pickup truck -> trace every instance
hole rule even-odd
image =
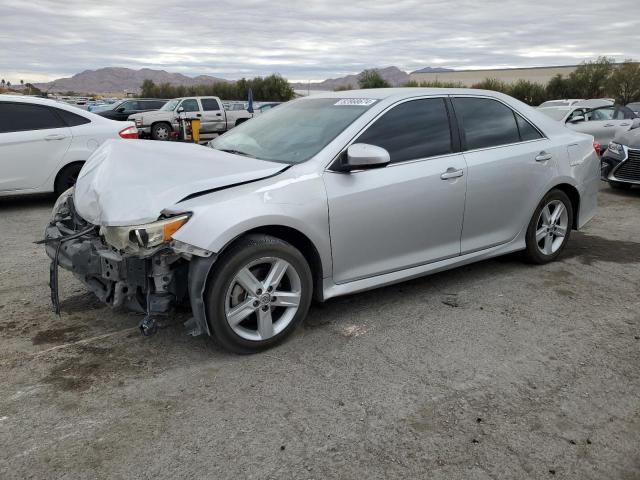
[[[200,135],[202,139],[211,138],[217,134],[221,134],[252,117],[250,113],[245,110],[238,110],[228,111],[224,109],[221,100],[217,97],[187,97],[170,100],[159,110],[134,114],[128,117],[129,121],[134,121],[140,136],[157,140],[168,140],[174,132],[178,132],[180,114],[201,119]]]

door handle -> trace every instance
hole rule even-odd
[[[221,113],[217,113],[216,116],[220,117],[221,115]]]
[[[631,124],[629,123],[621,123],[620,126],[628,126]]]
[[[456,169],[452,167],[449,167],[446,172],[442,173],[440,177],[442,180],[446,180],[456,178],[463,176],[463,172],[464,173],[462,169]]]
[[[200,114],[196,114],[197,117],[201,117],[203,115]]]
[[[550,160],[552,158],[552,154],[547,153],[543,151],[542,151],[535,157],[535,161],[540,162],[542,162]]]
[[[612,127],[616,125],[613,124],[605,124],[604,127]]]
[[[60,134],[52,134],[44,137],[45,140],[48,141],[57,140],[61,140],[66,138],[66,135]]]

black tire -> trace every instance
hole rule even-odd
[[[632,184],[614,181],[609,181],[609,185],[614,189],[619,190],[629,190],[632,188]]]
[[[169,140],[171,136],[172,128],[170,124],[165,122],[161,122],[153,125],[151,131],[151,138],[154,140],[165,141]]]
[[[574,213],[572,204],[568,196],[561,190],[554,189],[547,193],[536,209],[529,223],[526,234],[526,249],[524,253],[525,260],[531,263],[538,264],[544,264],[555,260],[561,253],[566,246],[569,239],[573,222]],[[546,254],[541,251],[536,240],[536,232],[539,227],[539,222],[542,210],[552,201],[561,201],[568,215],[566,233],[560,247],[552,253]]]
[[[75,185],[77,178],[82,167],[84,163],[75,163],[65,166],[59,173],[55,181],[54,190],[55,194],[59,196],[65,191]]]
[[[304,256],[292,245],[278,238],[262,234],[252,234],[240,238],[226,250],[216,262],[210,273],[204,298],[207,317],[214,341],[225,349],[238,354],[248,354],[258,352],[276,345],[290,335],[306,316],[313,296],[313,283],[311,270]],[[290,322],[285,329],[272,337],[265,340],[248,340],[237,334],[228,323],[225,311],[226,295],[238,271],[251,262],[264,257],[276,257],[284,259],[293,267],[300,278],[300,301],[298,309]]]

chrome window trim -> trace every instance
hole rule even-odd
[[[465,150],[461,148],[459,152],[415,159],[411,159],[398,162],[390,163],[386,166],[379,169],[382,170],[395,165],[413,162],[419,162],[443,157],[496,149],[506,147],[548,140],[548,138],[540,128],[526,116],[518,110],[512,107],[498,98],[485,95],[459,94],[451,95],[443,94],[441,95],[418,95],[414,97],[405,98],[397,101],[386,108],[375,117],[360,130],[348,142],[325,166],[324,171],[336,173],[345,173],[333,171],[330,167],[359,136],[383,115],[396,106],[406,102],[415,100],[440,98],[444,99],[465,98],[477,98],[493,100],[497,101],[504,105],[512,111],[518,114],[537,130],[540,134],[541,138],[482,148]],[[349,173],[357,173],[365,170],[356,170]]]
[[[502,104],[513,112],[517,113],[519,115],[533,127],[536,129],[541,136],[539,139],[522,141],[492,146],[466,150],[462,149],[462,153],[479,151],[510,146],[544,140],[548,140],[548,138],[541,129],[524,114],[498,98],[484,95],[460,94],[448,95],[452,100],[456,98],[475,98],[486,99],[496,101]],[[518,129],[519,134],[520,136],[519,127]],[[463,126],[461,121],[460,124]]]

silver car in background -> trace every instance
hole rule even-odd
[[[111,142],[97,151],[81,172],[75,188],[59,198],[46,231],[47,251],[54,263],[70,270],[105,303],[143,309],[149,318],[169,311],[175,303],[188,302],[193,312],[191,332],[212,335],[224,348],[245,354],[272,346],[290,334],[306,315],[312,299],[323,301],[520,250],[530,262],[542,264],[556,259],[568,241],[571,230],[581,227],[595,215],[600,167],[591,136],[575,132],[511,97],[496,92],[467,89],[407,89],[360,90],[313,96],[286,103],[212,141],[212,149],[194,145],[141,142]]]
[[[613,105],[607,105],[594,108],[583,106],[579,103],[569,107],[555,107],[537,108],[540,112],[576,131],[591,135],[593,135],[595,142],[605,148],[613,138],[630,130],[640,127],[640,120],[634,112],[625,106]]]

